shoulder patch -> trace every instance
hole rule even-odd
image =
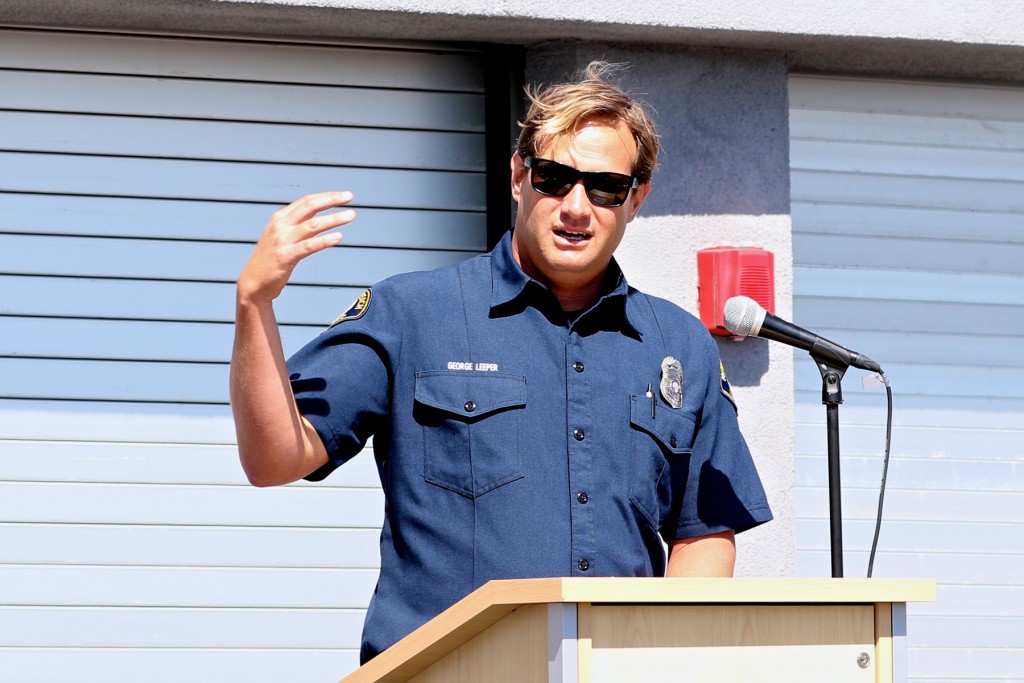
[[[738,409],[735,399],[731,392],[731,387],[727,378],[724,367],[724,363],[720,360],[720,389],[722,394],[732,403],[734,408]]]
[[[333,321],[330,326],[330,328],[342,322],[358,319],[364,315],[370,303],[371,295],[371,290],[367,289],[360,295],[348,310]]]

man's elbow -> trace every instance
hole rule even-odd
[[[258,488],[267,488],[284,484],[289,482],[282,481],[277,478],[272,477],[260,472],[252,472],[246,471],[246,476],[249,484]]]
[[[264,488],[292,483],[301,479],[328,463],[328,455],[319,436],[308,422],[302,420],[305,432],[279,439],[239,432],[238,451],[240,463],[249,483],[255,487]]]
[[[253,458],[247,458],[245,454],[240,451],[240,459],[243,471],[249,484],[258,488],[265,488],[287,484],[301,479],[302,475],[293,472],[280,467],[268,466],[264,463],[253,462]]]

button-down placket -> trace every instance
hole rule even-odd
[[[590,493],[592,486],[592,456],[593,430],[600,428],[592,422],[591,382],[586,371],[585,344],[574,327],[570,327],[565,343],[565,364],[567,451],[569,480],[568,503],[570,508],[571,540],[571,572],[576,575],[590,573],[595,567],[594,506],[590,501]]]

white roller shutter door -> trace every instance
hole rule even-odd
[[[976,85],[909,83],[800,76],[791,79],[791,115],[795,322],[879,360],[891,380],[895,397],[893,453],[876,576],[935,577],[939,582],[938,602],[910,607],[909,675],[912,679],[933,681],[1024,680],[1024,586],[1024,267],[1024,90]],[[873,528],[884,443],[885,393],[861,391],[859,370],[849,372],[843,384],[846,402],[840,409],[847,576],[863,576]],[[796,364],[798,565],[801,576],[829,576],[829,548],[824,407],[820,404],[821,380],[812,362],[799,351]]]
[[[449,50],[302,45],[9,30],[0,32],[0,672],[11,681],[334,681],[356,666],[364,607],[375,584],[382,505],[372,458],[365,454],[326,482],[259,491],[246,485],[238,463],[226,394],[234,302],[233,283],[271,212],[303,194],[328,189],[353,189],[360,218],[346,230],[345,244],[301,264],[277,307],[287,353],[296,349],[347,308],[364,286],[395,272],[428,269],[463,259],[486,249],[483,72],[478,54]]]

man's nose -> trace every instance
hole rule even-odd
[[[572,216],[584,216],[590,211],[590,201],[586,194],[585,188],[582,179],[577,181],[567,195],[563,198],[562,207],[563,211]]]

